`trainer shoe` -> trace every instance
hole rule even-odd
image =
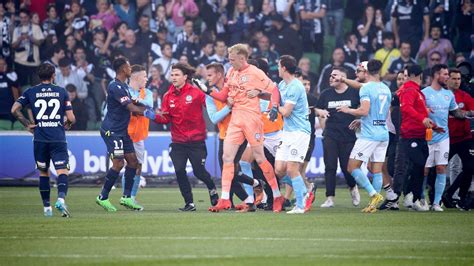
[[[213,189],[209,190],[209,193],[211,206],[215,206],[218,203],[219,197],[216,189]]]
[[[50,207],[44,207],[44,216],[47,217],[52,217],[53,215],[52,208]]]
[[[442,212],[444,211],[442,207],[438,204],[433,204],[431,208],[432,211],[438,212]]]
[[[413,203],[412,208],[412,210],[421,212],[425,212],[428,211],[422,204],[419,199],[418,201],[417,199],[417,201]]]
[[[252,189],[254,189],[255,199],[255,205],[257,205],[261,204],[264,197],[264,195],[262,181],[259,181],[259,185],[258,185]]]
[[[412,208],[413,204],[414,204],[413,201],[413,195],[410,191],[410,193],[406,194],[404,198],[403,205],[406,208]]]
[[[386,198],[384,202],[379,206],[379,210],[384,210],[388,209],[391,210],[391,207],[395,205],[393,204],[396,204],[396,208],[400,209],[399,208],[398,203],[399,198],[397,195],[396,198],[392,199],[390,199]]]
[[[187,203],[183,208],[179,208],[178,210],[183,212],[187,212],[196,211],[196,207],[195,207],[194,203]]]
[[[143,207],[137,203],[131,198],[121,197],[120,201],[120,205],[121,205],[129,209],[138,211],[142,211],[143,209]]]
[[[381,194],[377,193],[376,192],[370,199],[368,206],[362,210],[362,212],[369,213],[375,213],[377,210],[378,205],[384,200],[383,196]]]
[[[216,205],[208,208],[210,209],[207,209],[211,212],[218,212],[222,210],[228,210],[231,208],[232,204],[230,200],[228,199],[221,199],[223,198],[219,199]]]
[[[285,199],[283,206],[283,208],[290,208],[292,205],[291,201],[289,199]]]
[[[360,202],[360,195],[357,184],[352,188],[350,188],[350,192],[352,200],[352,203],[355,207],[359,206]]]
[[[60,212],[61,212],[62,217],[70,218],[69,217],[71,216],[69,211],[68,210],[67,206],[64,201],[60,201],[59,198],[55,204],[55,208]]]
[[[322,208],[329,208],[334,207],[335,203],[334,205],[333,197],[331,196],[329,196],[324,203],[319,206]]]
[[[285,200],[283,196],[279,196],[279,197],[274,198],[273,205],[273,212],[281,212],[283,207],[284,200]]]
[[[305,212],[305,210],[298,207],[296,205],[293,209],[285,213],[290,214],[304,214]]]
[[[247,203],[243,205],[242,205],[240,210],[236,210],[236,212],[241,213],[251,212],[255,212],[256,211],[256,207],[255,204],[251,203]]]
[[[428,204],[425,199],[421,199],[420,202],[420,203],[422,207],[425,211],[429,211],[430,210],[430,206]]]
[[[117,210],[115,206],[113,206],[109,200],[110,199],[102,200],[101,201],[100,196],[97,196],[96,201],[97,204],[103,208],[108,212],[116,212]]]

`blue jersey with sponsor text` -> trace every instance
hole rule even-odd
[[[130,120],[130,112],[126,106],[131,103],[131,98],[128,85],[114,78],[109,84],[107,90],[107,96],[106,100],[107,108],[107,112],[101,126],[102,130],[109,131],[110,135],[121,136],[126,136],[128,133],[128,127]]]
[[[422,93],[425,95],[427,108],[430,108],[429,117],[438,127],[442,127],[445,132],[443,133],[433,132],[433,136],[431,141],[428,143],[431,144],[441,142],[449,137],[448,122],[449,111],[452,111],[458,108],[455,99],[454,95],[452,91],[441,88],[440,90],[435,90],[430,86],[422,90]]]
[[[386,120],[388,116],[389,109],[391,101],[391,91],[383,82],[368,82],[362,86],[359,93],[361,105],[365,101],[370,101],[370,107],[368,115],[361,118],[361,131],[360,138],[372,141],[389,141],[389,136],[388,129],[386,125]]]
[[[308,103],[304,86],[299,79],[294,78],[288,85],[282,80],[278,86],[280,91],[281,96],[282,104],[289,103],[294,105],[293,109],[291,113],[288,117],[284,117],[284,125],[283,129],[290,132],[299,131],[304,132],[310,135],[311,131],[310,124],[308,119],[309,113]]]
[[[34,130],[34,141],[45,142],[66,142],[64,123],[64,118],[66,110],[72,110],[72,106],[68,94],[64,88],[51,84],[42,83],[26,90],[17,100],[23,107],[30,106],[36,126]]]

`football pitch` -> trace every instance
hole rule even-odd
[[[52,218],[43,217],[40,195],[36,188],[2,187],[0,193],[0,265],[210,265],[423,265],[474,265],[474,213],[450,209],[442,213],[418,213],[405,210],[365,214],[351,205],[349,193],[344,189],[337,189],[336,207],[331,209],[313,208],[312,212],[302,215],[276,214],[264,211],[253,213],[208,213],[209,200],[205,189],[194,189],[195,202],[198,209],[195,213],[181,213],[176,210],[184,204],[177,188],[145,188],[140,191],[139,200],[145,209],[142,213],[126,210],[118,204],[120,193],[118,189],[111,192],[111,200],[120,210],[115,213],[107,213],[93,201],[101,188],[71,188],[67,201],[73,218],[61,218],[57,211]],[[315,205],[319,206],[324,198],[324,189],[318,189]],[[367,194],[361,191],[362,204],[367,204]],[[52,204],[55,200],[56,189],[52,189]]]

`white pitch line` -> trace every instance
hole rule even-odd
[[[214,237],[192,236],[0,236],[0,239],[13,240],[39,240],[43,239],[54,240],[184,240],[182,241],[193,240],[232,241],[247,241],[251,240],[264,241],[299,241],[322,242],[360,242],[383,243],[429,244],[461,245],[474,245],[474,241],[459,241],[437,240],[419,240],[387,239],[363,239],[355,238],[357,239],[349,238],[300,238],[278,237]]]
[[[431,256],[415,256],[405,255],[396,256],[390,255],[386,256],[378,255],[354,255],[332,254],[303,254],[299,255],[295,254],[290,254],[282,256],[266,255],[249,256],[227,255],[187,255],[183,254],[167,255],[148,255],[126,254],[100,255],[94,254],[6,254],[0,256],[4,258],[8,257],[21,258],[27,257],[32,258],[53,258],[76,259],[102,259],[106,258],[111,259],[153,259],[158,260],[181,259],[240,259],[245,258],[249,259],[254,258],[260,258],[264,257],[269,258],[281,257],[292,258],[311,258],[334,259],[376,259],[383,260],[381,259],[400,260],[433,260],[456,261],[473,261],[474,257],[453,257],[439,256],[435,257]]]

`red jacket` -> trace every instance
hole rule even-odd
[[[448,123],[450,142],[452,144],[464,141],[472,138],[471,130],[470,125],[470,121],[466,119],[457,119],[449,115]],[[474,110],[474,100],[469,94],[464,91],[458,89],[453,91],[455,98],[456,102],[461,110],[468,110],[466,111]]]
[[[403,84],[403,86],[398,90],[397,94],[400,100],[401,120],[400,134],[402,138],[415,138],[424,139],[426,132],[426,128],[421,121],[428,117],[428,112],[427,110],[425,96],[421,91],[419,85],[412,81],[408,81]]]
[[[179,92],[172,84],[167,93],[164,94],[162,104],[162,108],[163,116],[157,115],[154,121],[163,124],[171,123],[171,130],[172,142],[177,143],[184,143],[204,141],[207,135],[205,122],[203,116],[202,110],[205,105],[205,94],[187,82]]]

